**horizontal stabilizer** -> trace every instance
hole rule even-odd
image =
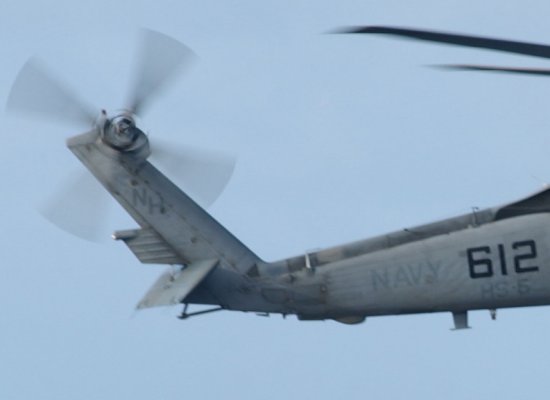
[[[218,263],[217,259],[195,261],[176,273],[170,270],[161,275],[137,306],[138,309],[149,308],[153,307],[173,305],[182,303],[185,299]]]
[[[126,244],[141,262],[147,264],[182,264],[183,262],[176,252],[152,229],[136,229],[134,230],[119,231],[114,233],[113,238],[117,240],[123,240]]]

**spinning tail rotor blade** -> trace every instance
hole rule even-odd
[[[138,61],[135,80],[128,107],[135,114],[140,115],[149,101],[163,89],[167,84],[173,78],[186,67],[190,66],[196,57],[193,51],[186,46],[174,39],[163,34],[150,30],[142,29],[142,40],[138,57]]]
[[[6,108],[9,111],[34,114],[64,122],[70,122],[88,126],[93,123],[97,115],[92,108],[86,105],[66,87],[52,76],[37,60],[33,58],[26,63],[19,73],[11,89]]]
[[[83,239],[94,242],[100,242],[102,238],[108,238],[107,226],[106,225],[110,201],[109,197],[91,175],[82,171],[83,172],[70,177],[39,211],[42,216],[59,228],[65,231]]]
[[[334,33],[357,34],[385,34],[426,41],[477,48],[487,49],[542,58],[550,58],[550,46],[548,45],[517,41],[474,36],[434,31],[382,26],[357,26],[338,29]]]
[[[201,207],[207,207],[214,203],[224,190],[232,175],[236,164],[236,158],[230,155],[221,153],[188,147],[175,147],[163,142],[159,143],[155,141],[152,145],[152,160],[185,192],[193,198]]]

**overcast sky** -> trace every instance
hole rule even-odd
[[[548,66],[545,60],[381,37],[326,35],[328,30],[347,25],[385,24],[454,31],[550,44],[550,5],[543,1],[363,1],[54,1],[50,2],[3,0],[0,9],[0,97],[4,103],[17,73],[28,58],[36,55],[90,103],[113,111],[125,104],[139,26],[157,30],[184,42],[199,55],[200,61],[153,104],[142,122],[150,137],[238,154],[239,160],[231,183],[209,212],[263,258],[274,260],[431,221],[519,199],[550,181],[549,81],[543,78],[442,71],[425,66],[444,63],[480,63],[513,66]],[[109,241],[99,244],[83,241],[46,222],[36,211],[70,175],[83,169],[64,145],[64,139],[88,128],[10,117],[2,118],[3,158],[1,207],[4,227],[0,232],[4,251],[0,292],[3,308],[0,336],[0,399],[296,399],[487,399],[545,398],[548,391],[550,308],[501,310],[495,323],[486,311],[471,313],[472,331],[451,332],[451,314],[369,318],[363,325],[348,326],[332,322],[299,322],[295,318],[224,312],[184,321],[176,319],[180,307],[134,312],[134,306],[164,267],[140,264],[122,243]],[[136,226],[121,210],[113,206],[104,235]]]

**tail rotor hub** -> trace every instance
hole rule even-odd
[[[100,125],[102,141],[109,146],[117,150],[122,151],[135,150],[146,142],[146,137],[144,132],[139,129],[136,125],[135,119],[132,113],[128,112],[123,112],[110,119],[105,118],[105,123]],[[102,116],[107,117],[104,113]]]

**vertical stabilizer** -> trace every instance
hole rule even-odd
[[[217,260],[222,264],[243,272],[258,262],[259,258],[146,160],[146,156],[129,151],[121,152],[104,144],[96,130],[70,139],[67,144],[70,149],[135,220],[143,230],[119,232],[118,238],[123,239],[140,259],[137,251],[144,250],[145,256],[155,257],[153,253],[155,249],[159,249],[159,259],[163,257],[171,263],[178,258],[187,265],[204,259]]]

